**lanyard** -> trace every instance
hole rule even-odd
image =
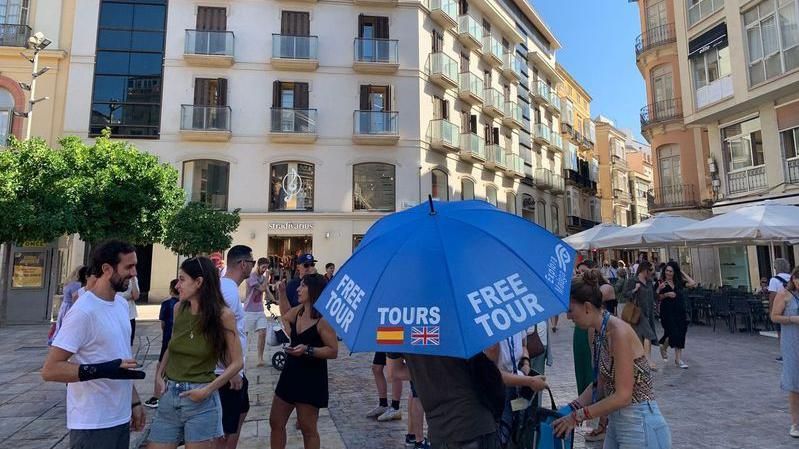
[[[604,311],[603,318],[599,334],[595,334],[594,347],[593,381],[592,396],[592,403],[595,403],[597,398],[600,352],[602,344],[606,336],[607,324],[611,314],[607,311]]]
[[[512,336],[507,339],[509,347],[510,355],[512,364],[513,374],[517,374],[518,369],[515,354],[515,349],[514,336]]]

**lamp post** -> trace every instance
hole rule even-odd
[[[51,69],[47,65],[41,69],[38,68],[39,53],[51,44],[51,40],[47,39],[42,32],[38,32],[29,38],[28,43],[29,48],[34,49],[33,57],[28,57],[23,51],[19,54],[33,65],[30,84],[20,82],[19,84],[22,89],[30,92],[28,110],[21,113],[15,111],[14,115],[26,118],[27,120],[26,124],[25,139],[30,140],[34,105],[40,102],[49,99],[49,97],[35,98],[36,79]]]

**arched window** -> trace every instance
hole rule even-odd
[[[535,222],[535,200],[531,195],[527,194],[522,194],[522,217],[528,221]]]
[[[11,129],[13,120],[13,112],[15,105],[12,95],[7,89],[0,88],[0,146],[5,146],[11,133]]]
[[[517,198],[516,194],[512,192],[507,192],[506,197],[506,210],[511,213],[515,215],[517,214],[517,203],[516,205]]]
[[[291,161],[271,164],[269,182],[270,196],[269,211],[313,211],[315,168],[313,164],[303,162]]]
[[[471,179],[467,178],[461,178],[461,200],[474,200],[474,183]]]
[[[204,203],[216,209],[224,210],[228,210],[229,176],[229,163],[223,161],[213,160],[195,160],[183,162],[183,187],[190,201]]]
[[[448,177],[447,173],[440,169],[433,169],[431,172],[431,194],[432,198],[442,201],[449,201],[448,182]]]
[[[353,166],[353,210],[358,211],[392,211],[396,210],[395,201],[395,165],[380,163],[362,163]]]
[[[543,201],[539,201],[536,208],[537,216],[536,223],[547,230],[546,207],[546,203]]]
[[[486,201],[490,204],[496,207],[497,205],[497,191],[496,187],[492,186],[487,186],[486,189]]]

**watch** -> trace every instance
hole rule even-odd
[[[305,352],[305,354],[311,357],[313,357],[314,351],[314,347],[310,346],[307,346]]]

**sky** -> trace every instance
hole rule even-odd
[[[556,54],[556,58],[588,92],[592,97],[591,111],[592,117],[602,114],[612,119],[619,129],[631,129],[636,139],[645,143],[640,133],[639,111],[646,103],[645,83],[636,65],[634,46],[636,37],[641,33],[640,28],[638,4],[623,0],[528,0],[538,12],[563,47]]]

